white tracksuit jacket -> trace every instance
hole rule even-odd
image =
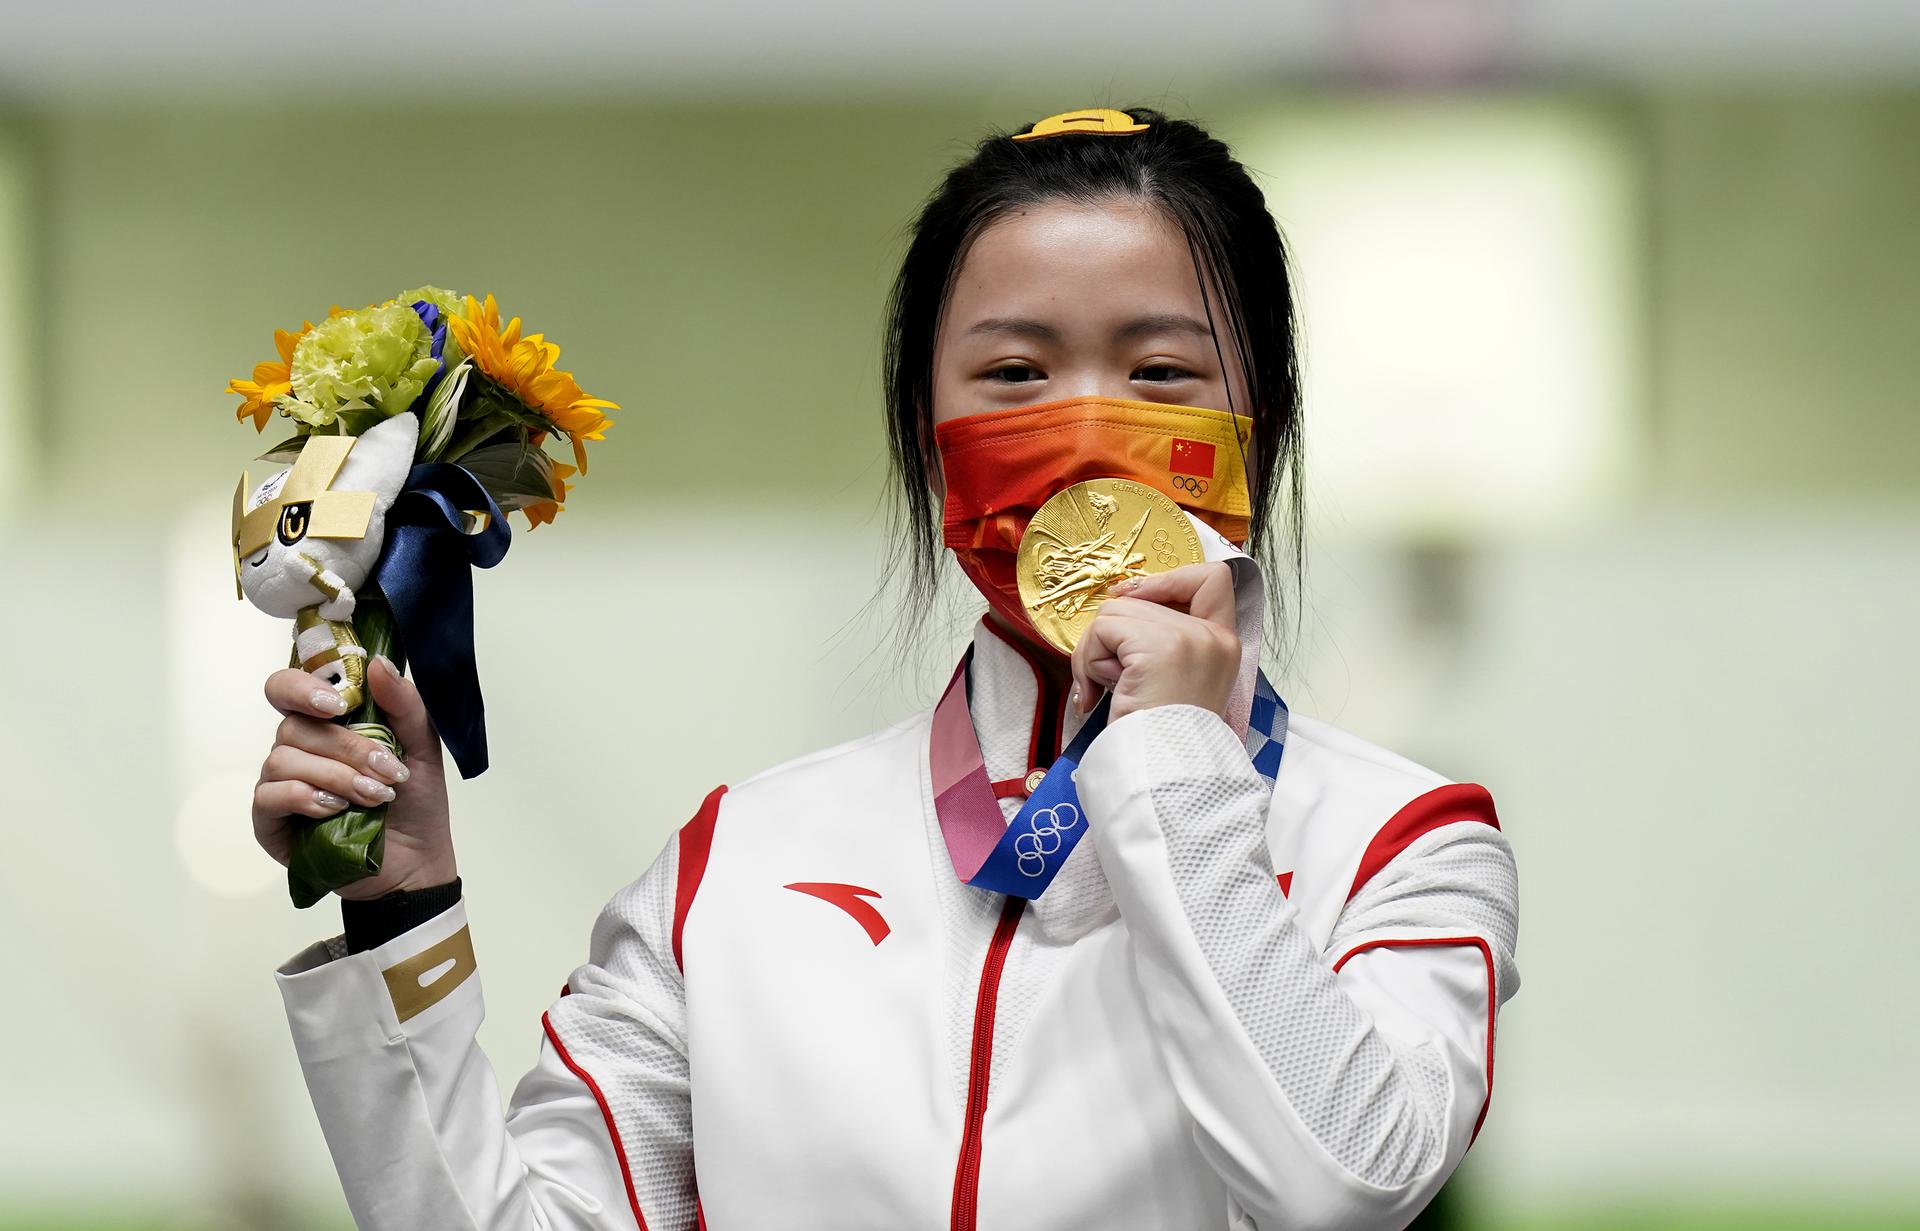
[[[542,1019],[538,1058],[503,1110],[494,1072],[474,1039],[485,1009],[463,902],[373,950],[348,955],[339,936],[307,947],[275,972],[305,1076],[354,1217],[368,1231],[587,1229],[1064,1229],[1400,1228],[1416,1214],[1463,1157],[1489,1104],[1497,1007],[1516,991],[1517,872],[1488,797],[1327,725],[1294,715],[1272,791],[1221,718],[1191,706],[1130,713],[1095,738],[1076,776],[1089,831],[1044,897],[1025,904],[960,882],[934,815],[927,765],[930,710],[866,738],[792,762],[720,791],[599,914],[588,954]],[[1019,652],[983,622],[975,631],[971,711],[990,778],[1013,782],[1046,763],[1079,723]]]

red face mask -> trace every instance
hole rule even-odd
[[[1242,451],[1251,434],[1252,420],[1220,410],[1109,398],[1077,398],[973,415],[936,425],[935,433],[946,489],[942,536],[962,568],[996,612],[1041,645],[1019,593],[1015,568],[1018,545],[1034,512],[1050,497],[1075,483],[1094,478],[1126,478],[1159,490],[1239,547],[1247,536],[1251,507]]]

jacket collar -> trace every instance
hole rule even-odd
[[[974,629],[969,677],[969,707],[986,770],[1004,804],[1024,799],[1023,781],[1035,770],[1047,769],[1081,726],[1081,717],[1068,702],[1069,683],[1041,671],[1047,652],[1024,643],[983,617]]]
[[[969,710],[988,776],[995,784],[1002,815],[1010,821],[1026,798],[1025,779],[1033,770],[1050,768],[1060,748],[1077,734],[1083,722],[1066,699],[1071,685],[1051,680],[1036,667],[1044,652],[1005,634],[983,617],[974,630],[969,676]],[[1027,904],[1032,938],[1052,951],[1118,916],[1092,841],[1078,845],[1044,896]],[[949,866],[943,844],[937,866]]]

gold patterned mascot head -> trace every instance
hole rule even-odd
[[[247,496],[244,472],[235,493],[233,516],[234,561],[240,588],[246,598],[266,613],[288,619],[316,605],[324,620],[350,620],[355,589],[362,587],[381,554],[386,513],[403,487],[414,458],[419,423],[412,413],[401,413],[356,436],[309,435],[295,464],[268,477]]]

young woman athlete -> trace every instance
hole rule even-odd
[[[543,1018],[539,1057],[502,1110],[494,1072],[475,1042],[483,998],[456,870],[438,747],[415,691],[382,660],[369,680],[407,750],[406,764],[337,726],[317,677],[282,669],[265,689],[284,717],[254,798],[255,834],[283,862],[289,827],[353,801],[391,801],[382,872],[340,890],[345,932],[296,954],[276,972],[305,1076],[354,1216],[367,1229],[858,1228],[1397,1228],[1409,1222],[1448,1177],[1481,1127],[1492,1088],[1496,1010],[1516,990],[1517,874],[1488,795],[1286,708],[1254,667],[1274,561],[1297,557],[1300,434],[1293,310],[1282,243],[1257,189],[1226,147],[1193,124],[1136,109],[1069,113],[983,140],[923,207],[894,290],[885,363],[889,436],[902,502],[901,556],[918,591],[931,590],[944,543],[989,605],[939,705],[879,732],[720,788],[598,916],[588,952]]]

